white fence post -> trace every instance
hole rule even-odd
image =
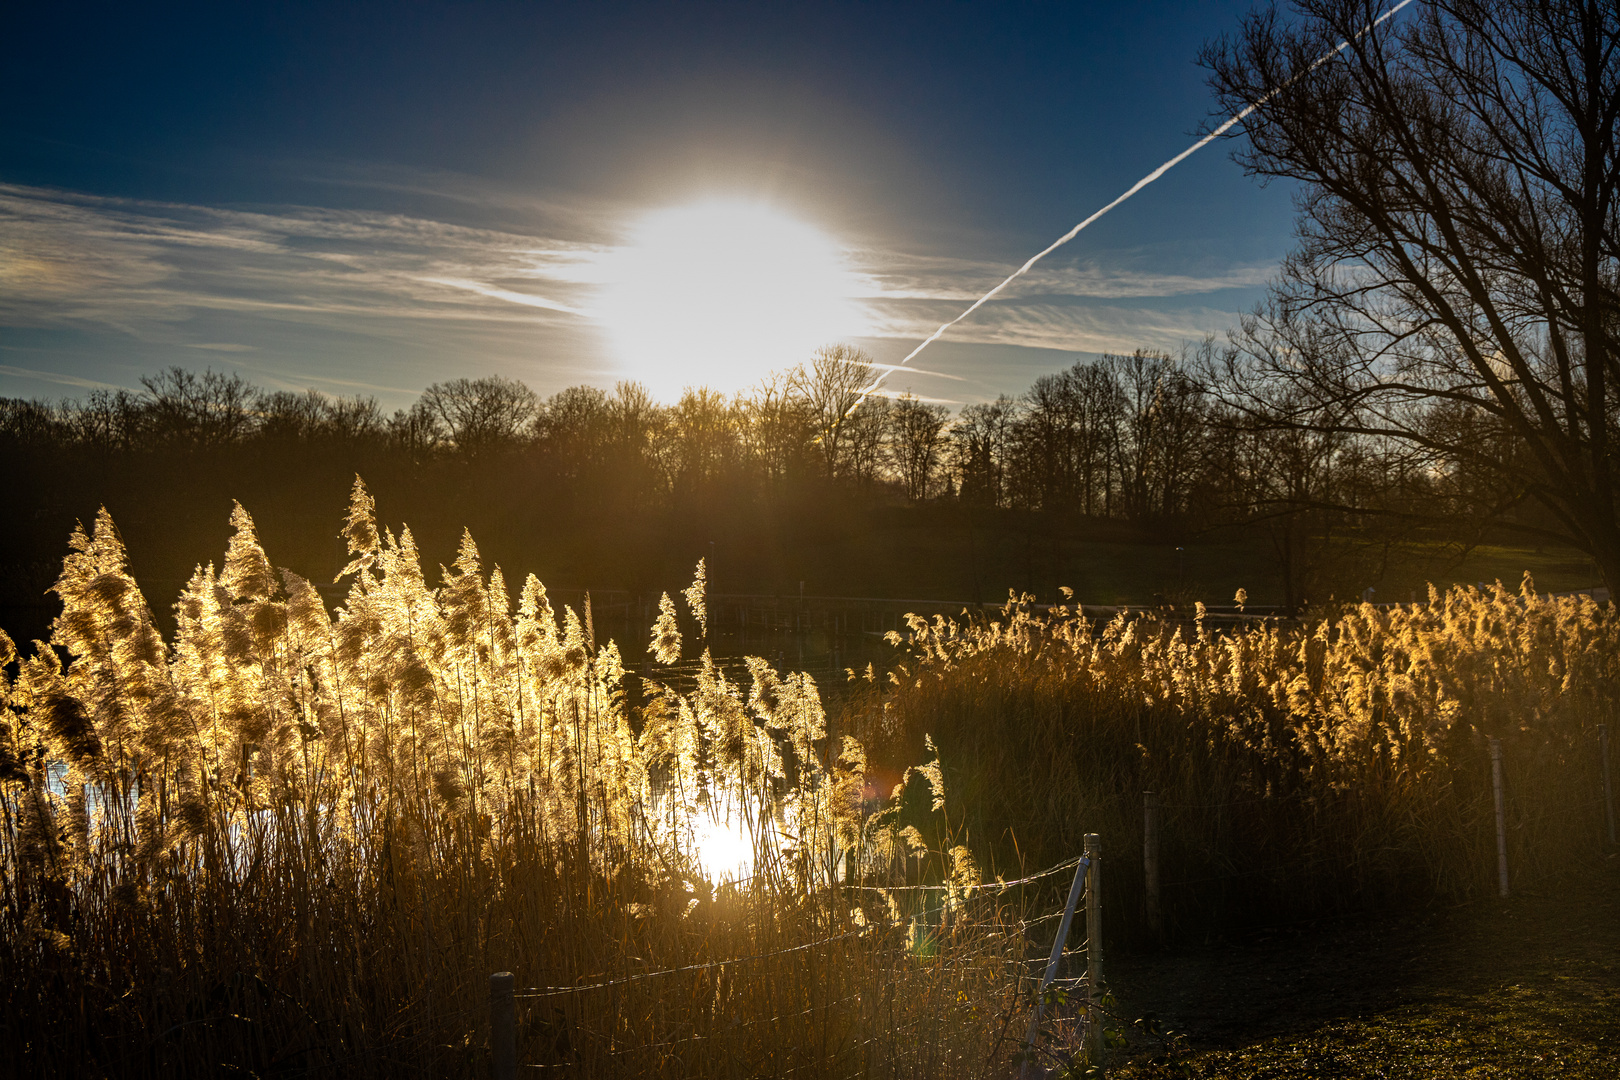
[[[1044,993],[1056,976],[1081,892],[1086,881],[1089,859],[1083,856],[1076,868],[1062,917],[1036,997],[1036,1004],[1026,1035],[1023,1061],[1020,1067],[1020,1078],[1029,1076],[1044,1009]]]
[[[1489,737],[1489,748],[1491,757],[1496,831],[1499,890],[1499,896],[1505,898],[1509,896],[1509,887],[1504,799],[1502,775],[1502,752],[1499,740],[1494,737]]]
[[[1159,800],[1156,792],[1148,791],[1144,793],[1144,878],[1146,898],[1146,913],[1149,931],[1156,939],[1162,935],[1160,897],[1158,828],[1159,822]]]
[[[1611,783],[1608,724],[1599,724],[1598,729],[1602,770],[1604,805],[1608,842],[1612,846],[1616,844],[1616,825]]]

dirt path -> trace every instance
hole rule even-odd
[[[1523,890],[1513,896],[1381,923],[1342,923],[1274,930],[1240,940],[1155,955],[1115,955],[1107,974],[1121,1017],[1155,1017],[1164,1028],[1183,1033],[1186,1052],[1166,1055],[1164,1043],[1131,1030],[1132,1049],[1115,1053],[1130,1063],[1121,1076],[1397,1077],[1528,1076],[1620,1077],[1620,858],[1612,857],[1581,878]]]

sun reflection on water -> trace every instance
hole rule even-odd
[[[755,862],[754,845],[747,831],[739,828],[728,821],[716,821],[704,815],[693,823],[694,855],[703,874],[713,882],[745,880],[753,874]]]

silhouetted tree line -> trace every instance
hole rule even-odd
[[[638,382],[621,382],[611,390],[577,385],[544,400],[519,381],[498,376],[433,383],[412,406],[387,415],[372,398],[261,390],[240,375],[172,369],[142,379],[142,392],[96,390],[83,398],[54,401],[0,399],[0,444],[9,454],[105,466],[113,461],[205,459],[246,452],[262,462],[311,456],[401,467],[525,461],[560,487],[668,504],[708,494],[828,484],[901,503],[948,500],[981,507],[1058,512],[1187,527],[1212,523],[1254,497],[1243,485],[1273,486],[1263,456],[1232,453],[1233,433],[1186,366],[1170,356],[1145,352],[1103,357],[1039,379],[1025,395],[950,410],[910,394],[867,394],[874,368],[859,350],[836,346],[732,399],[706,388],[689,389],[674,405],[659,405]]]
[[[804,551],[856,545],[876,514],[927,505],[930,515],[1049,540],[1099,530],[1159,543],[1235,525],[1269,554],[1286,605],[1317,595],[1335,539],[1390,540],[1375,524],[1433,518],[1447,507],[1458,522],[1494,497],[1488,485],[1467,484],[1467,461],[1416,460],[1396,442],[1326,424],[1277,425],[1288,404],[1267,412],[1233,404],[1222,371],[1232,352],[1211,343],[1190,358],[1147,352],[1103,356],[1039,378],[1026,393],[952,411],[914,396],[869,394],[875,368],[859,349],[835,346],[733,398],[699,387],[666,406],[635,382],[568,388],[544,400],[518,381],[497,376],[435,383],[412,406],[387,415],[372,398],[262,390],[239,375],[173,369],[142,379],[142,391],[101,391],[59,402],[0,400],[0,447],[13,467],[19,524],[0,536],[9,593],[37,596],[48,586],[68,530],[106,504],[156,577],[179,579],[214,553],[233,497],[252,507],[289,563],[319,575],[333,561],[330,518],[359,472],[397,517],[446,544],[468,525],[482,545],[510,567],[541,552],[554,580],[647,589],[718,542],[731,547],[732,588],[749,591],[806,577]],[[871,581],[824,581],[822,589],[888,591],[874,551]],[[984,600],[1016,582],[983,582]]]
[[[498,376],[433,383],[412,406],[387,415],[372,398],[261,390],[239,375],[171,369],[142,379],[142,392],[96,390],[83,398],[54,401],[0,399],[0,445],[9,453],[54,463],[175,462],[247,456],[263,464],[316,457],[352,468],[382,464],[396,469],[522,462],[560,488],[594,498],[608,492],[654,504],[807,485],[832,486],[900,502],[951,501],[974,506],[1119,519],[1186,529],[1233,521],[1275,502],[1305,503],[1349,485],[1388,486],[1373,455],[1352,440],[1301,433],[1284,439],[1215,404],[1190,363],[1164,354],[1108,355],[1038,379],[1026,393],[952,411],[909,394],[871,395],[872,362],[858,350],[841,346],[822,350],[803,366],[766,377],[751,393],[728,398],[709,389],[689,389],[675,405],[659,405],[639,383],[570,387],[544,400],[519,381]]]

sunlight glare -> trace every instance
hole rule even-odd
[[[703,874],[715,883],[725,880],[740,881],[752,875],[754,864],[754,847],[748,834],[727,822],[717,822],[705,816],[694,823],[695,856]]]
[[[865,326],[852,297],[854,280],[837,245],[821,231],[769,207],[741,201],[715,200],[653,212],[639,222],[626,244],[609,257],[600,319],[625,377],[642,381],[657,398],[673,402],[684,388],[704,386],[729,394],[753,387],[764,375],[805,361],[814,349],[859,334]]]

